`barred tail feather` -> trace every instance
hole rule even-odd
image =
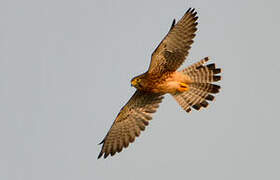
[[[210,59],[207,57],[198,62],[182,70],[182,72],[192,78],[192,80],[196,83],[207,83],[219,81],[221,78],[221,76],[215,75],[221,73],[221,69],[216,67],[214,63],[206,65],[203,65]]]
[[[178,92],[174,94],[173,95],[173,96],[180,105],[186,112],[190,112],[192,107],[193,108],[199,111],[202,107],[206,107],[209,105],[208,101],[213,101],[215,97],[211,94],[215,94],[219,92],[220,88],[220,86],[215,84],[211,84],[212,82],[216,82],[220,80],[221,78],[222,77],[217,74],[221,73],[221,69],[216,67],[214,63],[206,65],[203,65],[210,59],[207,57],[190,66],[183,70],[182,71],[182,72],[190,77],[193,81],[194,82],[189,85],[190,87],[189,91],[183,92]]]

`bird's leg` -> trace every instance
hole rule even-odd
[[[180,84],[179,82],[179,86],[177,90],[180,92],[184,92],[189,90],[189,88],[190,90],[189,85],[186,84],[181,82]]]

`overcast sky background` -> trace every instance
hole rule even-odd
[[[278,1],[253,0],[247,1],[239,0],[231,1],[213,0],[209,1],[195,0],[162,1],[144,0],[139,1],[55,0],[44,1],[40,0],[1,0],[0,5],[0,167],[0,180],[72,180],[141,179],[241,180],[280,179],[280,145],[279,90],[280,67],[279,50],[280,14]],[[134,143],[120,153],[107,159],[96,159],[101,147],[96,145],[103,139],[120,109],[135,91],[130,85],[131,78],[145,71],[148,67],[151,54],[169,29],[173,18],[179,19],[189,7],[196,7],[199,17],[198,33],[187,60],[182,68],[208,55],[223,70],[222,91],[216,97],[216,101],[207,108],[199,112],[194,111],[189,114],[183,111],[171,96],[167,95],[149,126]]]

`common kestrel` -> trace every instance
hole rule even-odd
[[[186,112],[190,112],[192,108],[199,110],[200,108],[209,106],[207,101],[213,101],[214,97],[212,94],[219,93],[220,86],[211,83],[221,80],[221,76],[217,75],[221,72],[221,68],[216,68],[214,63],[206,65],[205,64],[209,59],[207,57],[180,71],[176,71],[184,61],[193,42],[195,35],[198,17],[196,16],[197,12],[193,8],[189,8],[182,18],[176,23],[175,18],[173,21],[170,29],[168,33],[152,54],[150,65],[148,71],[132,79],[131,83],[137,90],[124,107],[120,111],[106,136],[100,144],[103,144],[98,158],[102,157],[106,158],[110,153],[112,157],[117,152],[121,152],[124,147],[126,147],[135,140],[135,137],[140,135],[140,132],[144,130],[152,118],[152,113],[156,112],[157,109],[163,98],[163,94],[170,93]]]

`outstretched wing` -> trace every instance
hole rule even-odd
[[[175,71],[184,61],[193,42],[192,40],[195,36],[196,29],[197,24],[196,20],[198,19],[197,14],[194,10],[190,8],[180,20],[176,25],[174,20],[170,29],[168,33],[159,45],[155,50],[152,55],[150,65],[148,71],[148,73],[156,75],[161,75],[166,72],[171,71]]]
[[[129,144],[135,140],[135,137],[140,135],[140,131],[145,129],[145,126],[147,126],[152,118],[151,114],[155,112],[159,106],[159,104],[163,98],[162,94],[157,94],[146,92],[139,91],[137,90],[127,103],[121,110],[115,120],[112,126],[104,139],[100,144],[103,144],[101,151],[98,157],[99,159],[104,154],[105,159],[110,153],[112,157],[116,152],[122,151],[123,147],[127,147]]]

